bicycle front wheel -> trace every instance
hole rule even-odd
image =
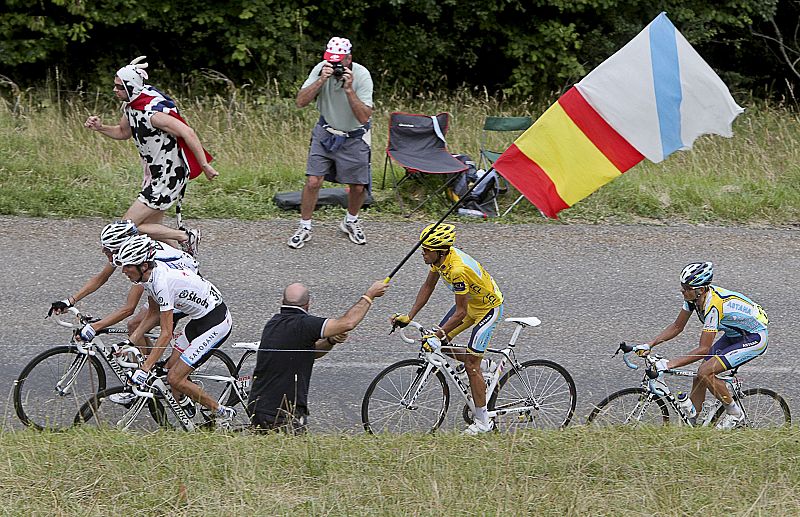
[[[76,348],[69,346],[59,346],[41,353],[28,363],[14,384],[13,397],[16,414],[22,423],[39,430],[59,431],[72,427],[74,417],[81,405],[94,394],[106,387],[106,377],[104,369],[97,357],[78,353]]]
[[[106,429],[135,430],[154,432],[161,428],[171,429],[175,428],[168,420],[165,408],[160,400],[137,396],[131,393],[129,388],[122,386],[117,386],[100,391],[83,404],[74,419],[75,425],[84,425]]]
[[[566,427],[573,416],[576,405],[576,385],[567,370],[555,362],[544,360],[532,360],[523,363],[517,368],[513,368],[501,378],[495,391],[491,396],[488,405],[488,411],[497,411],[495,422],[499,430],[513,431],[525,429],[558,429]]]
[[[772,390],[764,388],[744,389],[739,401],[746,416],[744,426],[754,428],[773,428],[791,425],[791,417],[789,407],[784,398]],[[724,406],[720,406],[710,423],[715,424],[723,415],[725,411]]]
[[[669,423],[669,412],[667,404],[662,398],[652,394],[644,388],[626,388],[611,395],[600,402],[592,411],[587,420],[587,425],[603,426],[626,425],[632,426],[647,425],[665,425]]]
[[[362,421],[365,431],[372,433],[434,432],[444,420],[449,404],[449,388],[442,372],[435,368],[429,370],[427,362],[417,359],[408,359],[391,365],[378,374],[367,389],[362,404]]]

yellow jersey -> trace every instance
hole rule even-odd
[[[502,305],[504,300],[502,294],[494,280],[485,270],[480,263],[464,252],[452,246],[449,252],[440,266],[431,265],[431,271],[437,272],[447,285],[449,289],[458,295],[468,295],[468,308],[480,310],[488,310]]]

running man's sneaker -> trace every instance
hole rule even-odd
[[[725,414],[716,426],[717,429],[726,430],[734,429],[743,425],[745,418],[744,412],[739,415],[733,415],[726,413]]]
[[[217,427],[225,429],[230,427],[233,421],[237,414],[235,409],[230,407],[220,405],[217,410],[217,414],[216,421]]]
[[[311,230],[304,227],[301,224],[296,231],[288,241],[287,243],[289,247],[294,249],[298,249],[302,248],[305,244],[305,242],[310,241],[312,236]]]
[[[489,420],[486,424],[478,420],[475,420],[471,425],[466,428],[463,434],[468,435],[476,435],[486,433],[494,430],[494,420]]]
[[[127,405],[133,402],[138,396],[131,392],[122,392],[120,393],[116,393],[109,395],[108,400],[114,403],[122,405]]]
[[[359,221],[357,220],[354,222],[347,222],[346,219],[340,223],[340,230],[348,235],[349,239],[354,243],[360,245],[366,244],[366,238],[362,229]]]
[[[197,257],[199,252],[199,244],[201,236],[199,229],[189,229],[181,226],[180,230],[184,231],[188,238],[186,241],[180,243],[182,250],[186,252],[194,257]]]

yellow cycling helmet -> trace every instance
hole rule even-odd
[[[431,250],[446,250],[454,245],[456,235],[455,230],[455,226],[451,224],[441,224],[437,225],[433,223],[424,228],[420,235],[420,239],[423,248]],[[437,227],[428,235],[427,235],[434,226]]]

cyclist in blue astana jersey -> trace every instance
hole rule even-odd
[[[696,313],[703,325],[699,345],[687,355],[672,360],[660,359],[655,366],[659,371],[682,367],[702,359],[702,363],[694,380],[690,398],[695,408],[702,408],[707,388],[726,407],[726,414],[716,427],[724,429],[731,429],[741,424],[745,417],[740,407],[734,403],[725,382],[717,378],[717,374],[739,366],[763,354],[768,345],[767,316],[762,308],[746,296],[711,284],[714,266],[711,262],[689,263],[681,272],[681,289],[684,300],[683,306],[676,320],[649,343],[650,348],[675,337],[682,332],[692,313]],[[714,342],[718,332],[723,332],[722,336]]]

